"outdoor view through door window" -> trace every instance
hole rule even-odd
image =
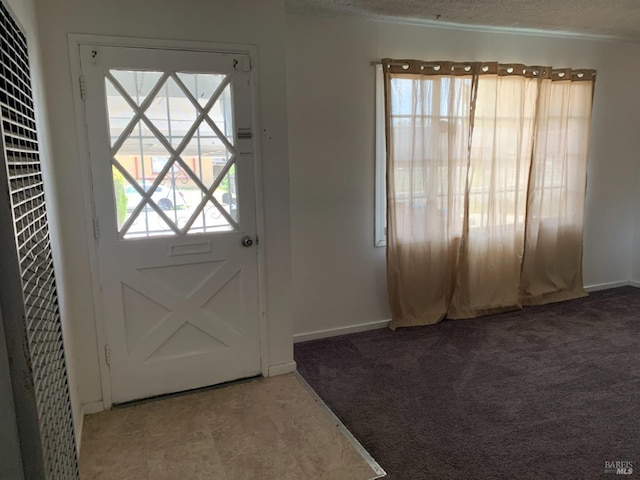
[[[106,76],[106,92],[110,133],[114,192],[119,236],[123,238],[175,235],[233,230],[238,228],[238,206],[233,127],[232,95],[229,77],[224,75],[150,71],[110,70]]]

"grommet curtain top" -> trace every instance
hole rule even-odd
[[[478,62],[427,61],[407,59],[392,59],[386,58],[382,60],[383,72],[398,74],[436,75],[459,76],[488,75],[511,76],[522,76],[528,78],[550,79],[554,81],[570,80],[575,81],[594,81],[598,71],[591,69],[554,68],[550,66],[530,66],[518,63]]]

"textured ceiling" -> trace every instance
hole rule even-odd
[[[610,36],[640,41],[640,0],[285,0],[287,12],[320,15],[342,16],[346,15],[373,18],[398,18],[424,22],[429,24],[440,23],[444,26],[448,23],[482,26],[545,30],[570,32],[588,35],[597,35]]]

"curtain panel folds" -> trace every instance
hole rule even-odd
[[[387,270],[389,298],[393,315],[391,328],[437,323],[445,318],[470,318],[532,305],[586,296],[582,283],[582,241],[589,131],[595,71],[481,62],[458,63],[384,59],[387,177]]]

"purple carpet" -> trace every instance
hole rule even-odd
[[[387,472],[390,480],[596,479],[640,478],[640,289],[626,287],[593,293],[587,298],[470,320],[445,321],[437,325],[392,331],[385,329],[298,344],[294,348],[299,372],[360,442]],[[632,462],[632,475],[617,475],[615,462]]]

